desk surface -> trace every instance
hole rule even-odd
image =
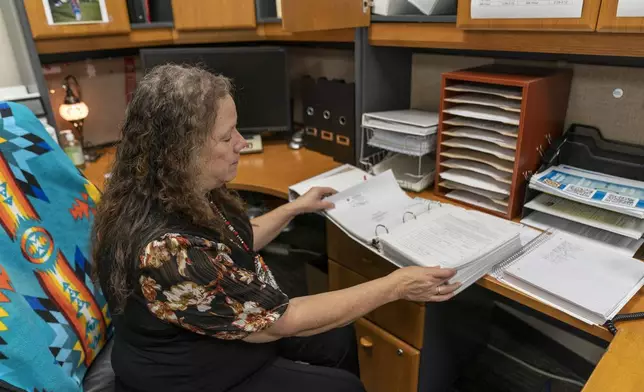
[[[481,286],[591,334],[611,342],[610,346],[595,370],[584,390],[601,392],[614,391],[624,392],[644,390],[644,349],[644,321],[635,321],[618,324],[619,333],[614,337],[603,327],[590,326],[505,285],[488,276],[478,282]],[[304,149],[300,150],[290,150],[285,143],[266,143],[262,154],[243,155],[239,165],[238,176],[229,186],[234,189],[259,192],[287,199],[288,195],[288,186],[337,167],[339,164],[328,157],[318,153]],[[86,175],[99,189],[103,189],[105,179],[104,175],[108,172],[114,157],[114,149],[107,149],[97,162],[88,164],[84,171]],[[623,313],[640,312],[644,311],[644,294],[640,291],[623,309]],[[428,192],[413,195],[449,202]]]

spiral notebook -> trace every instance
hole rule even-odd
[[[541,234],[516,253],[494,269],[492,275],[506,284],[589,324],[602,325],[608,320],[613,318],[640,289],[644,284],[644,263],[597,245],[588,240],[572,236],[562,232],[554,231]]]

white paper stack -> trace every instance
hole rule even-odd
[[[644,283],[644,263],[597,245],[591,241],[559,232],[549,233],[545,232],[525,247],[516,255],[500,265],[493,273],[499,280],[560,310],[589,324],[600,325],[613,318],[640,289]]]
[[[560,165],[551,167],[540,173],[533,175],[530,180],[530,188],[546,193],[574,201],[642,219],[644,218],[644,182],[631,180],[619,177],[607,175],[566,165]]]
[[[409,155],[422,156],[435,150],[435,136],[439,122],[437,113],[411,109],[409,110],[402,110],[368,113],[363,114],[362,127],[371,130],[371,136],[367,141],[369,145],[391,151]]]
[[[494,266],[510,257],[521,249],[521,225],[478,212],[459,208],[435,208],[400,226],[390,233],[379,236],[384,255],[399,262],[403,266],[417,265],[422,266],[438,266],[457,269],[457,273],[453,280],[463,283],[461,290],[472,284],[490,271]]]
[[[496,212],[507,213],[509,207],[508,203],[513,177],[519,127],[521,121],[522,93],[521,88],[477,83],[465,83],[446,86],[447,91],[442,128],[440,169],[441,185],[452,191],[445,195],[450,198]]]

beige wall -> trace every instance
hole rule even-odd
[[[18,66],[12,45],[10,33],[8,33],[5,20],[8,16],[3,13],[2,9],[0,9],[0,55],[1,63],[0,78],[0,88],[19,85],[23,84],[21,78],[18,68]]]
[[[512,62],[521,64],[551,67],[571,67],[574,72],[566,120],[566,126],[572,123],[581,123],[598,127],[606,138],[631,143],[644,144],[644,68],[616,67],[548,62]],[[486,58],[416,54],[413,58],[411,107],[429,110],[438,110],[439,105],[441,73],[496,62],[491,58]],[[619,99],[613,98],[613,91],[618,88],[624,91],[623,97]]]

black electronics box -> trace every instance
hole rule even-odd
[[[335,161],[356,165],[356,153],[355,136],[356,130],[355,107],[355,83],[347,83],[342,80],[331,80],[324,78],[314,79],[309,76],[302,78],[301,84],[304,132],[304,144],[310,149],[332,157]]]

